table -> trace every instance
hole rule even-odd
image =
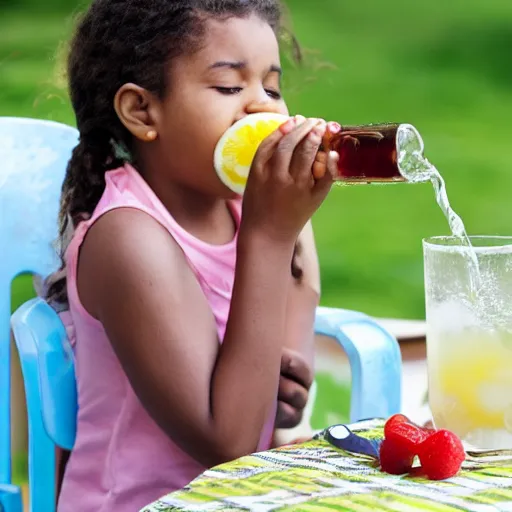
[[[311,442],[252,455],[207,471],[184,489],[170,494],[145,508],[140,512],[209,511],[254,511],[258,512],[283,511],[323,512],[342,511],[369,512],[374,510],[389,511],[405,511],[418,510],[442,512],[460,511],[489,512],[499,510],[512,512],[512,461],[491,462],[474,459],[466,461],[460,474],[448,481],[436,482],[428,481],[420,476],[393,476],[382,473],[372,458],[337,449],[327,442],[325,433],[321,433]],[[384,422],[379,419],[348,425],[353,432],[368,439],[382,439]]]

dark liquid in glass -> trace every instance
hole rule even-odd
[[[342,126],[341,131],[331,136],[329,143],[329,149],[337,152],[340,156],[338,164],[338,180],[349,182],[401,182],[406,181],[399,171],[397,160],[396,136],[399,124],[382,124],[380,125],[354,126]]]

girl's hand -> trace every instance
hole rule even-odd
[[[322,179],[328,170],[329,148],[332,140],[334,136],[341,131],[341,125],[336,122],[329,122],[322,141],[322,150],[317,153],[315,161],[313,165],[313,175],[316,180]],[[333,152],[332,156],[337,163],[339,157],[338,153]],[[335,172],[337,173],[337,168]]]
[[[278,405],[275,428],[283,428],[287,429],[296,427],[301,421],[304,409],[308,403],[309,392],[313,379],[313,371],[303,357],[297,352],[291,349],[285,347],[282,354],[278,396]]]
[[[332,184],[337,171],[337,154],[331,153],[327,155],[326,167],[328,172],[318,179],[313,176],[313,167],[327,128],[325,121],[317,119],[306,119],[292,118],[262,142],[253,162],[244,197],[242,228],[246,230],[250,228],[252,233],[261,233],[277,242],[294,243],[306,223],[324,200]]]

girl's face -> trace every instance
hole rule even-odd
[[[158,167],[158,172],[163,173],[179,184],[206,194],[227,197],[232,195],[216,176],[213,166],[213,157],[215,145],[227,128],[247,114],[259,112],[274,112],[288,114],[286,105],[281,96],[280,82],[281,74],[278,43],[272,28],[257,16],[252,16],[245,19],[231,18],[225,21],[208,20],[203,45],[198,52],[173,59],[169,67],[168,93],[156,110],[155,123],[158,139],[150,145],[152,154],[148,153]]]

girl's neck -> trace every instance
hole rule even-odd
[[[218,197],[211,196],[175,183],[161,183],[145,175],[144,178],[177,223],[193,236],[207,243],[214,245],[224,245],[233,240],[237,230],[237,222],[234,218],[232,211],[226,200]]]

